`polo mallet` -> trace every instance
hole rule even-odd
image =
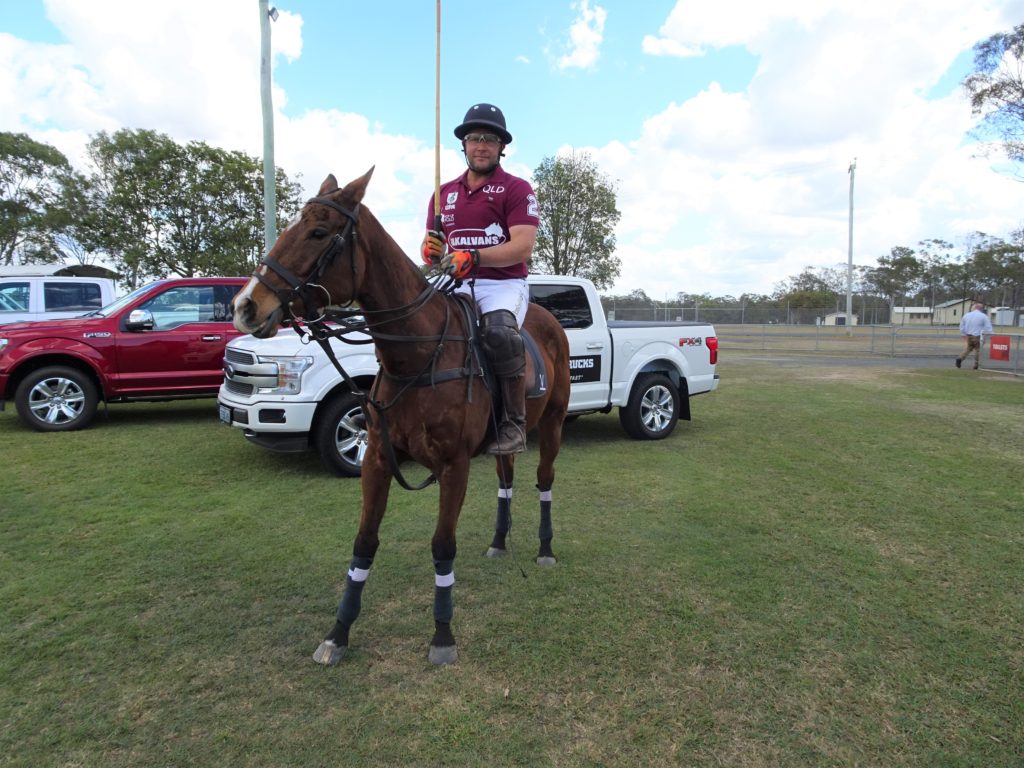
[[[435,67],[435,159],[434,192],[434,231],[442,232],[442,223],[440,197],[440,57],[441,35],[441,0],[436,0],[436,44]]]

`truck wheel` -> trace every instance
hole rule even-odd
[[[318,417],[313,436],[314,444],[325,466],[336,475],[346,477],[357,477],[361,475],[362,462],[366,451],[367,437],[365,418],[361,408],[359,399],[354,393],[348,392],[333,398],[324,408]]]
[[[653,373],[640,376],[635,383],[626,406],[619,408],[620,421],[626,433],[635,439],[655,440],[662,439],[670,435],[674,429],[679,417],[680,405],[678,389],[668,377],[662,374]]]
[[[94,417],[98,404],[97,387],[88,374],[75,368],[63,366],[54,366],[40,369],[28,375],[19,385],[15,394],[16,408],[20,418],[25,425],[37,431],[50,432],[68,431],[80,429],[88,425]]]

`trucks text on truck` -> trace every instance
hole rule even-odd
[[[229,339],[239,336],[232,323],[231,300],[247,279],[210,277],[161,280],[141,288],[83,317],[0,325],[0,411],[8,400],[14,400],[19,417],[27,426],[40,431],[66,431],[84,427],[91,421],[100,402],[171,399],[215,396],[222,380],[224,348]]]
[[[672,433],[679,418],[690,419],[689,397],[717,389],[717,340],[710,325],[694,323],[606,322],[596,290],[590,281],[574,277],[531,275],[529,279],[531,299],[551,311],[565,329],[570,344],[572,388],[568,415],[618,410],[624,431],[636,439],[661,439]],[[224,354],[224,380],[218,396],[220,420],[240,429],[251,442],[271,450],[290,451],[316,450],[327,467],[340,475],[358,476],[366,446],[366,434],[358,397],[350,390],[318,343],[305,343],[294,333],[281,333],[267,340],[245,335],[229,342]],[[368,391],[379,368],[371,346],[332,341],[332,349],[356,384]]]

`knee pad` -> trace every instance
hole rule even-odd
[[[483,315],[481,319],[481,345],[494,373],[501,377],[518,375],[525,369],[524,345],[514,314],[507,310],[497,310]]]

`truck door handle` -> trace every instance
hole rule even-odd
[[[207,334],[202,336],[202,341],[207,342],[214,342],[222,340],[222,336],[215,334]]]
[[[586,349],[603,349],[604,344],[600,342],[591,342],[586,345]]]

